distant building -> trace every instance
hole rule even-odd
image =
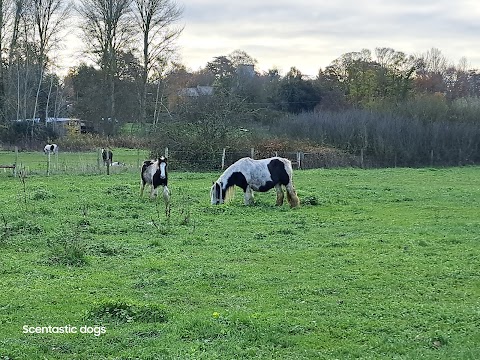
[[[59,136],[64,136],[68,134],[77,133],[85,133],[86,126],[84,122],[79,119],[73,118],[55,118],[51,117],[46,119],[46,124],[52,124],[53,128]]]
[[[180,96],[189,97],[209,96],[213,95],[214,89],[212,86],[199,86],[195,87],[185,88],[180,89],[179,94]]]
[[[74,118],[62,118],[50,117],[45,120],[47,125],[51,125],[54,131],[60,136],[64,136],[68,134],[75,133],[84,133],[88,132],[88,128],[86,124],[82,120]],[[27,119],[23,120],[23,119],[15,120],[13,121],[20,122],[32,122],[36,124],[40,124],[40,118],[36,118],[34,119]]]

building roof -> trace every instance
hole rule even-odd
[[[183,96],[192,97],[205,96],[209,96],[213,95],[214,89],[212,86],[196,86],[198,87],[194,87],[184,88],[179,91],[179,95]]]

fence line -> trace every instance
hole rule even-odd
[[[262,151],[254,148],[234,150],[225,148],[220,151],[210,154],[201,154],[205,157],[199,157],[198,152],[186,149],[181,149],[169,150],[169,166],[174,169],[203,170],[222,170],[226,168],[242,157],[263,158],[274,156],[280,156],[289,159],[295,169],[331,168],[350,167],[367,168],[390,167],[453,166],[472,165],[477,164],[473,160],[464,154],[461,149],[455,150],[446,154],[439,154],[431,150],[422,157],[420,153],[415,159],[403,158],[401,153],[393,153],[388,157],[390,160],[379,159],[368,154],[366,150],[361,149],[356,153],[352,154],[332,149],[326,149],[323,151]]]
[[[472,154],[465,154],[461,149],[455,150],[447,154],[435,152],[431,149],[427,154],[419,155],[419,161],[415,164],[410,163],[401,154],[393,153],[388,161],[381,161],[371,156],[365,150],[359,150],[355,155],[327,148],[323,151],[275,151],[252,148],[234,150],[226,148],[210,153],[202,153],[186,148],[174,149],[164,148],[164,154],[169,160],[169,166],[170,170],[216,171],[223,170],[242,157],[263,158],[273,156],[280,156],[289,159],[295,169],[355,167],[362,168],[412,166],[451,166],[474,165]],[[115,174],[127,172],[138,171],[143,161],[148,158],[147,152],[140,149],[135,149],[129,155],[127,160],[123,159],[121,154],[116,156],[122,161],[114,166],[105,166],[102,160],[100,150],[80,153],[69,153],[65,152],[58,154],[54,157],[37,154],[25,155],[17,150],[13,152],[0,151],[0,167],[4,167],[4,172],[11,171],[10,166],[15,165],[15,170],[21,170],[29,174],[51,175],[56,174]]]

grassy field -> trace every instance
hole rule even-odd
[[[98,151],[84,152],[66,152],[60,151],[58,155],[50,155],[50,174],[95,174],[106,173],[106,169]],[[8,165],[17,164],[18,169],[23,169],[29,174],[46,175],[48,167],[48,156],[41,151],[33,152],[25,152],[3,151],[0,150],[0,165]],[[113,149],[114,156],[113,161],[122,163],[122,167],[110,167],[111,173],[127,172],[132,170],[137,171],[144,160],[149,158],[148,151],[133,149]],[[11,173],[11,169],[2,171],[7,172]]]
[[[442,169],[328,170],[296,171],[294,180],[303,205],[298,209],[274,206],[275,192],[256,195],[256,206],[244,207],[240,190],[232,203],[220,206],[209,205],[209,187],[219,174],[170,172],[172,203],[170,215],[165,214],[163,203],[139,198],[139,174],[125,171],[111,175],[31,175],[22,180],[0,172],[0,359],[476,359],[480,358],[480,167]]]

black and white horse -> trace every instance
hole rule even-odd
[[[107,148],[108,149],[102,148],[102,158],[105,166],[106,165],[112,165],[113,154],[111,150]]]
[[[158,187],[161,186],[163,187],[163,197],[166,204],[168,204],[170,200],[170,192],[168,188],[167,159],[163,156],[156,160],[148,160],[144,161],[141,172],[141,189],[140,196],[143,196],[144,186],[148,183],[151,187],[150,196],[152,199],[158,195]]]
[[[245,204],[248,205],[253,203],[253,191],[265,192],[275,187],[277,195],[276,205],[281,206],[284,200],[284,194],[282,186],[284,186],[287,192],[287,200],[292,208],[299,206],[299,200],[292,181],[293,172],[291,162],[287,159],[278,157],[256,160],[247,157],[239,160],[227,168],[217,181],[213,183],[211,190],[211,204],[220,204],[229,199],[233,195],[234,187],[237,186],[243,189]]]
[[[56,144],[47,144],[46,146],[45,144],[44,150],[43,150],[45,154],[57,154],[58,152],[58,145]]]

